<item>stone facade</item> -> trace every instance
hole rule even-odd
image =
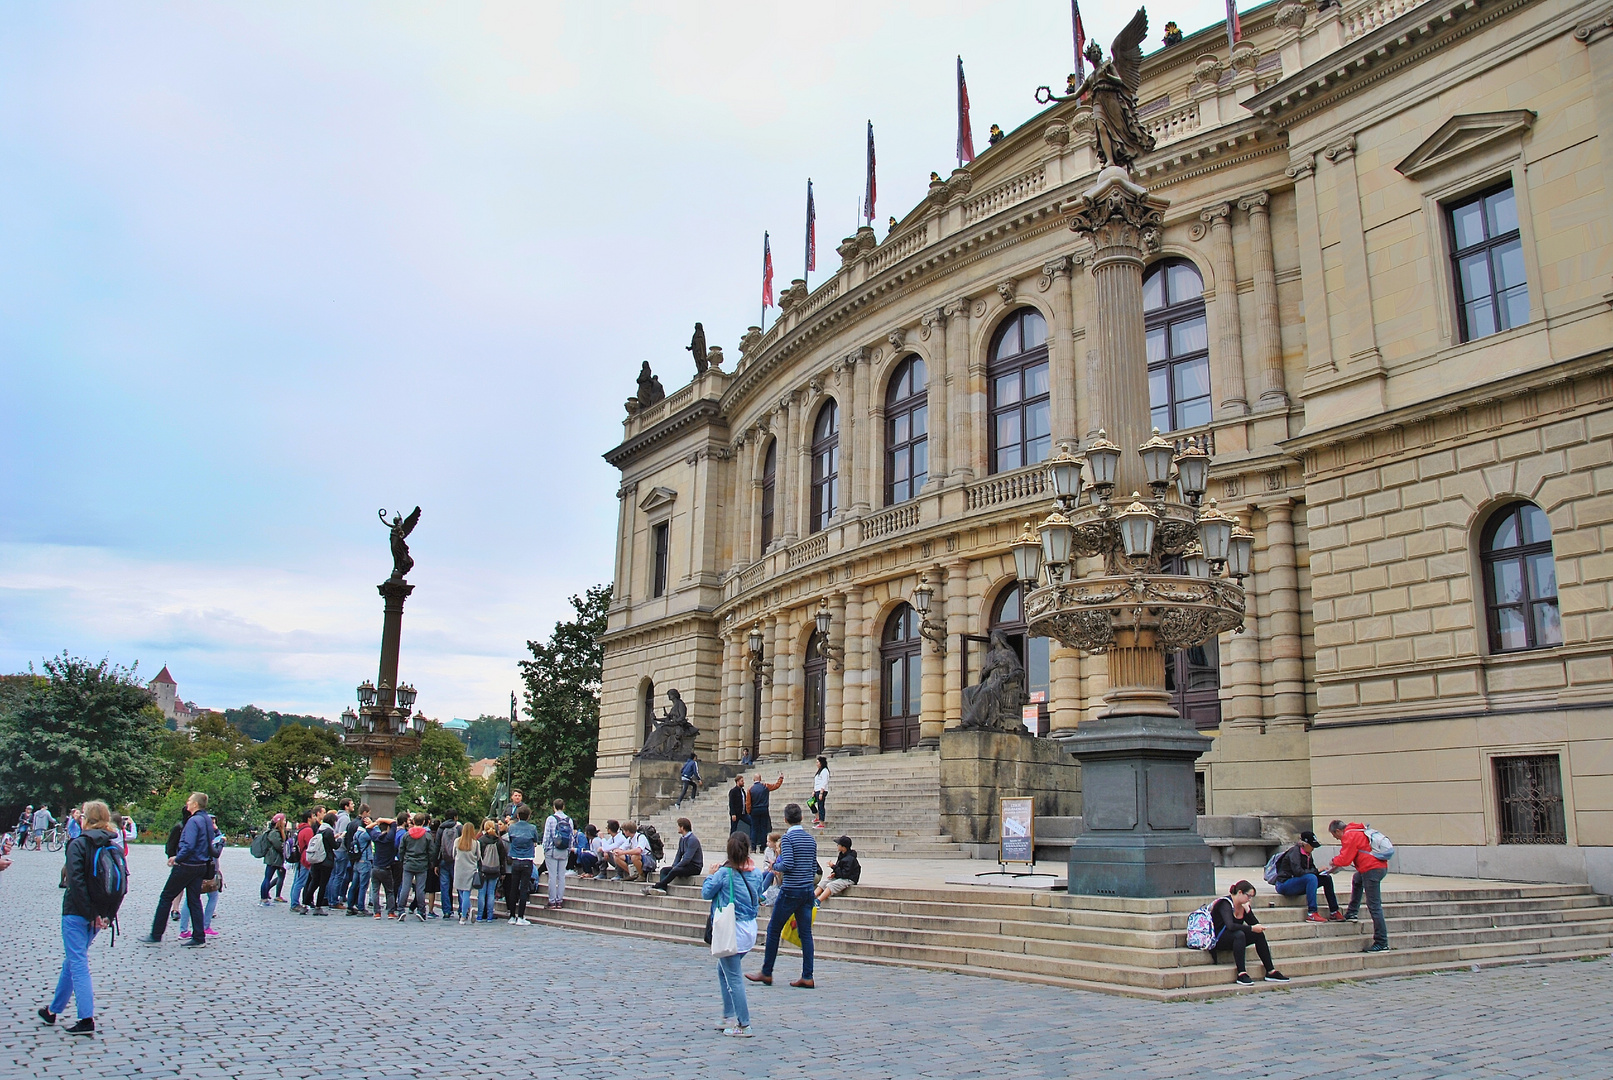
[[[1151,258],[1186,262],[1202,280],[1210,401],[1204,421],[1169,433],[1212,443],[1211,495],[1256,533],[1247,632],[1221,638],[1216,746],[1201,762],[1208,814],[1263,814],[1280,830],[1341,818],[1373,821],[1402,846],[1402,868],[1613,884],[1613,449],[1613,206],[1613,19],[1613,8],[1564,0],[1352,0],[1323,9],[1292,0],[1243,13],[1244,41],[1229,55],[1219,26],[1146,58],[1139,102],[1159,147],[1137,163],[1137,180],[1169,204]],[[746,746],[766,758],[882,750],[883,634],[922,581],[933,593],[918,669],[919,742],[931,746],[960,715],[968,637],[984,635],[1014,574],[1008,544],[1051,505],[1040,467],[993,469],[993,341],[1010,318],[1029,308],[1047,325],[1049,442],[1087,442],[1105,422],[1090,379],[1097,364],[1090,249],[1068,229],[1067,206],[1097,174],[1088,110],[1056,104],[942,181],[881,240],[868,228],[841,244],[842,267],[813,290],[791,285],[774,326],[747,334],[731,371],[715,367],[648,408],[630,400],[622,443],[606,455],[624,476],[593,812],[618,816],[630,807],[630,763],[645,734],[645,691],[681,690],[706,760],[735,761]],[[1480,539],[1495,512],[1521,499],[1550,519],[1562,642],[1512,652],[1491,646]],[[1518,234],[1508,265],[1528,283],[1507,330],[1469,333],[1459,302],[1452,207],[1510,184]],[[887,387],[905,359],[918,356],[928,371],[928,480],[913,499],[887,504]],[[1503,843],[1496,757],[1556,756],[1567,843]],[[1053,647],[1047,665],[1047,725],[1055,739],[1098,713],[1107,683],[1105,659]],[[837,497],[831,513],[814,501],[814,429],[830,401],[838,419]],[[830,614],[827,656],[812,644],[819,606]],[[761,638],[758,681],[749,641]]]

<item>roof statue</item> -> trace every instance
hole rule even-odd
[[[405,518],[396,513],[389,524],[386,519],[386,512],[384,508],[378,511],[378,515],[383,525],[389,527],[391,551],[394,561],[394,568],[388,581],[400,583],[415,564],[410,554],[406,540],[418,523],[422,511],[418,506]]]
[[[698,374],[704,374],[708,369],[708,352],[705,334],[702,323],[696,321],[690,345],[686,346],[686,350],[692,353]]]
[[[1112,42],[1109,60],[1103,60],[1101,47],[1094,41],[1089,44],[1086,55],[1093,64],[1093,72],[1076,88],[1073,77],[1067,82],[1072,91],[1065,97],[1054,96],[1046,86],[1037,89],[1036,100],[1041,103],[1086,98],[1091,102],[1097,155],[1104,164],[1118,166],[1129,172],[1135,160],[1154,149],[1155,141],[1138,120],[1136,94],[1141,82],[1142,42],[1147,34],[1148,22],[1145,8],[1140,8]]]
[[[652,374],[648,361],[643,361],[637,380],[637,400],[640,408],[647,408],[656,404],[663,400],[666,395],[658,377]]]

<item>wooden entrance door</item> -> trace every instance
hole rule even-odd
[[[803,756],[809,760],[823,753],[825,730],[825,705],[828,662],[825,656],[820,655],[820,636],[815,630],[807,646],[807,657],[804,667],[805,682],[804,711]]]
[[[881,644],[881,749],[886,752],[908,750],[919,742],[922,681],[922,641],[917,614],[911,606],[904,603],[891,614],[887,621]]]

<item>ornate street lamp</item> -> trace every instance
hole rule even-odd
[[[1170,482],[1170,477],[1175,451],[1173,444],[1161,437],[1159,429],[1155,428],[1150,439],[1139,448],[1138,452],[1143,462],[1146,478],[1156,499],[1162,498]]]
[[[340,723],[345,733],[351,733],[356,730],[358,719],[357,715],[351,707],[347,707],[340,715]]]
[[[920,583],[914,589],[912,595],[912,603],[920,618],[919,630],[922,637],[930,642],[937,653],[945,656],[947,649],[947,629],[944,622],[932,621],[929,617],[934,589],[926,574],[920,578]]]
[[[1114,516],[1119,529],[1122,545],[1126,557],[1136,562],[1148,559],[1152,553],[1160,516],[1141,502],[1139,493],[1132,492],[1133,501],[1122,511]]]
[[[1040,577],[1043,558],[1042,541],[1034,531],[1030,522],[1026,522],[1022,533],[1011,546],[1015,562],[1017,577],[1027,590],[1035,586]]]
[[[828,660],[838,671],[841,667],[845,648],[831,644],[829,637],[833,616],[828,604],[828,597],[820,598],[819,605],[814,615],[815,627],[817,632],[816,647],[819,656]]]
[[[1230,576],[1240,581],[1250,573],[1250,567],[1254,537],[1253,533],[1239,522],[1232,530],[1229,546],[1227,565],[1227,571]]]
[[[1082,486],[1082,459],[1071,454],[1069,444],[1060,443],[1060,453],[1046,462],[1046,469],[1053,488],[1054,494],[1062,507],[1071,508],[1079,503]]]
[[[772,662],[765,659],[764,650],[764,637],[759,624],[753,625],[748,637],[749,666],[755,676],[761,677],[765,685],[771,683]]]
[[[1209,456],[1202,446],[1202,440],[1190,439],[1175,459],[1180,493],[1183,501],[1192,506],[1198,505],[1206,491]]]
[[[1055,509],[1041,524],[1042,561],[1047,568],[1050,580],[1064,581],[1067,574],[1067,566],[1071,560],[1073,530],[1068,517]]]
[[[357,689],[357,698],[361,707],[366,709],[375,706],[377,699],[377,689],[369,680],[365,680]]]
[[[1198,534],[1205,556],[1213,567],[1218,567],[1227,560],[1233,527],[1236,523],[1236,519],[1218,509],[1215,499],[1208,506],[1198,512]]]
[[[1096,439],[1085,449],[1085,458],[1092,471],[1091,481],[1098,494],[1100,499],[1107,500],[1115,484],[1116,470],[1122,454],[1120,447],[1107,439],[1105,431],[1100,429]]]

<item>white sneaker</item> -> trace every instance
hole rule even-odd
[[[743,1027],[736,1026],[723,1029],[723,1035],[732,1037],[747,1038],[752,1037],[752,1032],[748,1026]]]

